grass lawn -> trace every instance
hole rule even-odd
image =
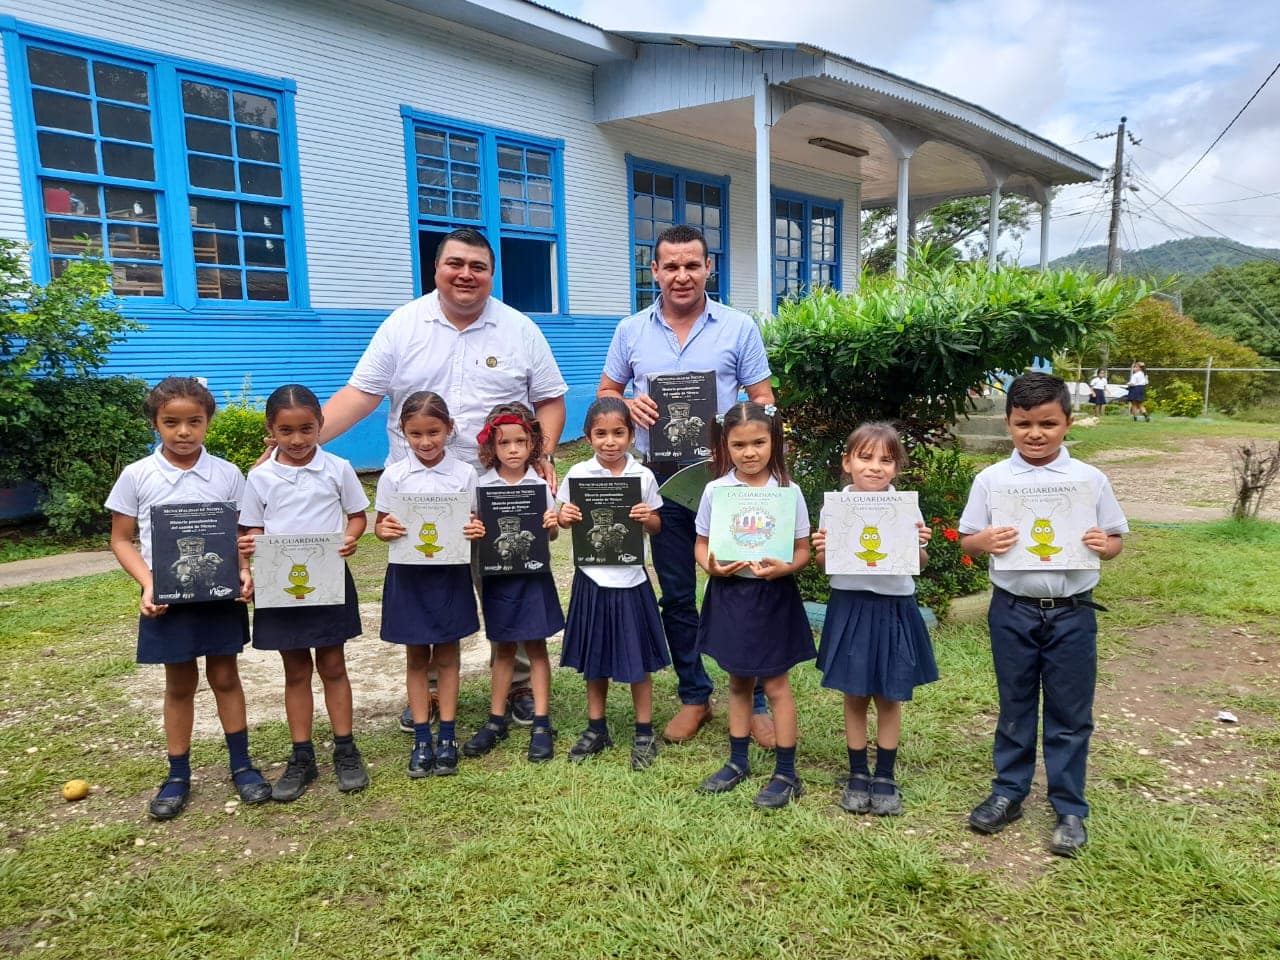
[[[562,757],[585,720],[584,687],[575,674],[557,670],[553,695],[560,757],[537,767],[522,759],[528,735],[519,730],[486,759],[464,760],[457,778],[411,782],[403,773],[409,746],[390,716],[357,734],[372,768],[372,788],[351,798],[338,795],[322,748],[322,778],[294,805],[235,806],[221,742],[198,741],[192,754],[199,778],[189,811],[169,825],[147,821],[143,808],[163,773],[163,736],[151,717],[131,706],[120,685],[134,670],[134,592],[121,573],[0,591],[0,954],[39,957],[573,957],[1212,958],[1280,956],[1280,695],[1273,668],[1251,687],[1182,675],[1159,648],[1150,659],[1169,679],[1142,708],[1174,710],[1209,698],[1250,718],[1227,739],[1204,717],[1146,735],[1118,711],[1101,707],[1091,774],[1091,846],[1082,858],[1064,862],[1043,852],[1052,822],[1040,777],[1024,823],[994,839],[970,834],[963,817],[987,790],[995,692],[983,628],[948,624],[934,635],[942,678],[906,709],[900,775],[908,813],[892,821],[846,815],[834,805],[844,757],[840,697],[819,687],[812,667],[793,672],[801,716],[800,768],[808,793],[796,806],[768,814],[749,805],[772,761],[753,748],[754,782],[727,796],[702,797],[694,787],[726,754],[724,710],[696,742],[664,749],[653,769],[636,775],[627,768],[630,697],[615,690],[609,713],[618,747],[579,768]],[[1131,659],[1156,630],[1174,630],[1184,649],[1215,655],[1214,636],[1273,665],[1280,650],[1280,526],[1136,527],[1125,554],[1104,571],[1100,700],[1142,677]],[[1224,786],[1185,791],[1173,744],[1225,765]],[[289,738],[282,719],[254,729],[253,752],[262,762],[284,758]],[[465,737],[487,714],[487,683],[466,682],[458,721]],[[377,598],[382,560],[370,542],[355,567],[363,599]],[[656,721],[664,723],[674,707],[674,677],[668,670],[656,682]],[[71,776],[89,779],[96,791],[78,805],[62,802],[58,787]]]
[[[1119,411],[1111,410],[1096,427],[1072,429],[1067,440],[1078,441],[1071,449],[1072,455],[1087,460],[1099,451],[1115,449],[1150,449],[1153,453],[1176,449],[1180,441],[1190,438],[1254,438],[1273,441],[1280,438],[1280,431],[1275,423],[1256,422],[1217,415],[1206,418],[1172,418],[1156,413],[1151,422],[1130,420],[1126,407]],[[1077,418],[1087,416],[1086,411],[1075,414]]]

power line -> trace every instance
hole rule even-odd
[[[1280,69],[1280,61],[1275,66],[1265,79],[1237,112],[1231,120],[1215,138],[1195,162],[1191,166],[1157,201],[1163,200],[1184,181],[1208,155],[1221,140],[1267,85]]]

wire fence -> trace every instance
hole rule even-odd
[[[1190,403],[1185,398],[1192,393],[1200,398],[1200,415],[1207,415],[1213,409],[1231,412],[1268,404],[1280,406],[1280,367],[1258,367],[1252,368],[1215,366],[1212,357],[1208,357],[1204,366],[1190,367],[1145,367],[1149,380],[1147,393],[1148,403],[1158,407],[1176,402],[1184,409]],[[1090,395],[1089,382],[1103,365],[1099,362],[1092,366],[1080,363],[1073,367],[1059,368],[1058,373],[1069,380],[1074,374],[1073,395],[1080,404],[1088,404]],[[1124,386],[1130,371],[1122,369],[1109,375],[1108,402],[1125,402],[1128,396]]]

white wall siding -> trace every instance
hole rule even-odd
[[[4,46],[0,43],[0,237],[25,240],[27,233],[24,217],[11,103],[8,88]]]

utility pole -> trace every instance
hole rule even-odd
[[[1121,211],[1121,198],[1123,174],[1123,160],[1126,117],[1122,116],[1116,134],[1116,146],[1115,163],[1112,180],[1112,198],[1106,266],[1106,276],[1112,276],[1117,272],[1118,262],[1118,240]]]

